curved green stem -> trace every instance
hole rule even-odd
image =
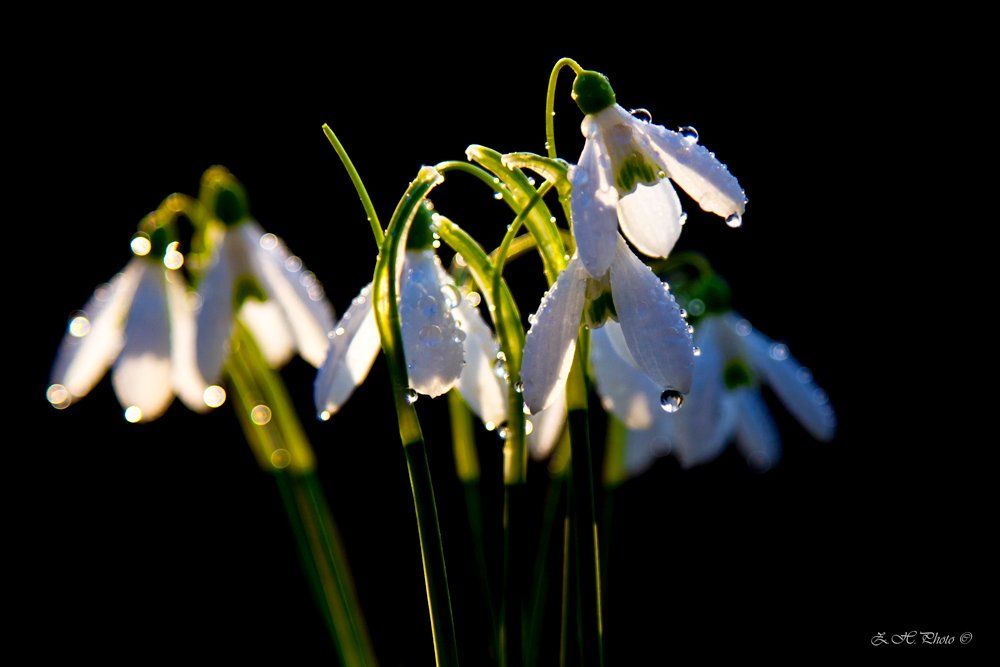
[[[373,204],[360,176],[343,146],[329,125],[324,123],[322,129],[326,137],[333,147],[350,177],[365,210],[377,246],[381,248],[384,237],[381,225]]]
[[[549,77],[546,96],[546,142],[545,146],[549,157],[553,159],[557,157],[554,135],[554,106],[556,86],[559,73],[564,67],[569,66],[577,74],[581,73],[583,69],[576,61],[570,58],[562,58],[557,61],[552,70]]]

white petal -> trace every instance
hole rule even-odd
[[[525,417],[532,423],[532,431],[527,437],[527,443],[531,454],[536,460],[543,459],[550,455],[562,436],[566,424],[567,414],[565,392],[558,392],[550,406],[536,414]]]
[[[781,446],[778,430],[760,393],[754,389],[743,388],[734,393],[738,406],[738,416],[736,432],[737,445],[747,460],[755,469],[766,470],[776,463],[781,457]]]
[[[735,324],[739,318],[735,316],[726,319],[733,337],[739,340],[752,367],[762,376],[792,415],[819,441],[831,440],[836,430],[836,418],[825,393],[812,380],[811,373],[789,355],[786,347],[753,330],[747,336],[739,336],[735,332]]]
[[[703,209],[726,218],[734,214],[741,214],[745,211],[746,197],[738,182],[714,155],[698,143],[689,141],[680,134],[660,126],[636,120],[637,134],[646,139],[645,144],[665,168],[670,178],[698,203]]]
[[[138,416],[144,421],[155,419],[166,410],[173,398],[171,362],[170,327],[165,282],[160,268],[151,267],[143,272],[125,325],[125,345],[112,370],[112,382],[119,401],[124,408],[138,407]]]
[[[464,356],[463,343],[443,290],[442,270],[434,250],[407,250],[399,289],[399,309],[404,350],[410,386],[419,393],[434,397],[444,394],[457,383],[462,372]]]
[[[195,340],[195,322],[190,295],[182,275],[175,271],[165,271],[167,304],[169,309],[171,341],[172,384],[177,395],[188,408],[201,413],[209,409],[202,398],[207,385],[197,368]]]
[[[598,392],[605,408],[619,419],[630,429],[650,429],[663,412],[658,402],[662,389],[619,352],[619,346],[626,347],[619,323],[609,321],[602,327],[591,331],[591,359]]]
[[[314,384],[314,397],[318,415],[327,417],[338,411],[368,374],[380,349],[381,344],[373,309],[370,283],[363,288],[336,326],[330,340],[328,356],[320,368]]]
[[[221,241],[213,261],[198,286],[198,292],[203,300],[196,314],[196,356],[200,374],[208,384],[217,384],[221,378],[223,366],[229,352],[234,316],[234,289],[236,279],[249,272],[249,263],[239,234],[230,232]]]
[[[652,257],[667,257],[680,236],[682,227],[681,219],[683,211],[675,191],[667,179],[663,179],[652,185],[638,184],[634,190],[620,199],[618,203],[618,215],[624,233],[640,252]]]
[[[97,383],[120,352],[124,343],[124,324],[136,289],[145,270],[149,263],[140,257],[130,261],[122,272],[113,277],[109,283],[99,287],[84,307],[82,313],[71,320],[71,330],[66,333],[60,345],[51,375],[51,384],[63,385],[69,393],[67,400],[83,397]]]
[[[690,391],[694,362],[692,339],[678,306],[666,287],[648,266],[644,265],[627,246],[619,235],[617,249],[610,275],[613,300],[624,337],[638,367],[663,389],[670,389],[686,393]]]
[[[248,246],[248,255],[254,258],[262,284],[269,298],[277,302],[284,311],[288,322],[291,327],[300,354],[308,363],[318,367],[325,359],[329,342],[327,334],[333,327],[334,318],[333,311],[317,278],[312,272],[304,270],[301,260],[291,255],[281,240],[272,235],[265,235],[257,224],[249,222],[240,226],[243,239]]]
[[[584,304],[588,275],[579,258],[575,255],[542,299],[526,338],[521,372],[524,401],[532,412],[539,412],[553,403],[557,394],[564,393],[565,383],[571,367]]]
[[[454,312],[461,323],[460,328],[466,335],[464,343],[465,366],[461,373],[457,387],[468,405],[482,421],[498,425],[506,421],[507,407],[507,383],[496,374],[495,365],[497,358],[498,346],[490,329],[483,320],[478,310],[463,300]]]
[[[581,261],[591,275],[597,278],[604,276],[614,257],[618,222],[617,206],[618,194],[610,178],[610,161],[599,138],[599,133],[596,129],[587,140],[579,161],[570,176],[572,185],[571,200],[573,231]]]
[[[626,450],[624,463],[626,474],[630,477],[637,476],[649,468],[657,458],[665,455],[672,450],[662,429],[656,428],[648,429],[630,429],[627,433],[625,445]]]
[[[270,366],[276,368],[283,366],[290,360],[295,351],[295,339],[282,308],[273,300],[262,302],[256,299],[247,298],[241,307],[239,317],[246,324]]]

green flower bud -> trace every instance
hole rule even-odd
[[[573,85],[572,96],[577,105],[584,114],[592,114],[597,113],[615,104],[616,97],[607,77],[599,72],[586,70],[577,75]]]

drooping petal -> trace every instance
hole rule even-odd
[[[686,393],[690,391],[694,364],[692,337],[673,297],[663,282],[633,254],[619,234],[616,253],[610,274],[613,299],[623,334],[637,366],[662,388]]]
[[[652,257],[667,257],[681,234],[683,211],[675,191],[667,179],[662,179],[656,183],[648,185],[639,183],[634,190],[620,199],[618,203],[618,216],[624,233],[640,252]]]
[[[189,409],[202,413],[208,409],[203,398],[207,384],[199,373],[196,359],[195,334],[195,322],[191,298],[182,275],[175,271],[165,271],[167,305],[169,309],[172,381],[175,393]]]
[[[279,368],[288,362],[294,354],[296,345],[294,336],[282,308],[274,300],[260,301],[249,297],[244,301],[239,314],[241,321],[246,324],[270,366],[274,368]]]
[[[736,441],[738,447],[753,468],[763,471],[777,463],[781,455],[780,437],[776,426],[762,397],[755,388],[743,388],[734,393],[738,412],[736,430]]]
[[[203,300],[196,314],[196,357],[200,374],[208,384],[217,384],[222,374],[223,365],[229,352],[234,318],[234,288],[236,279],[249,272],[248,261],[242,241],[239,234],[230,232],[220,241],[217,253],[198,287],[198,291]]]
[[[705,210],[726,218],[732,215],[742,215],[745,210],[746,197],[736,178],[731,175],[727,167],[718,160],[715,155],[696,142],[677,132],[635,119],[638,135],[644,139],[644,143],[666,169],[668,176],[699,204]]]
[[[549,456],[559,441],[566,425],[567,413],[565,392],[558,392],[550,406],[543,410],[526,418],[532,425],[532,430],[527,436],[527,442],[530,453],[537,460],[543,459]]]
[[[441,276],[443,271],[433,250],[407,250],[405,262],[400,280],[399,309],[403,343],[410,386],[419,393],[434,397],[444,394],[457,383],[463,369],[464,352],[461,334],[452,316],[452,307],[461,299],[452,283],[442,283]],[[453,293],[454,303],[449,303],[449,295],[441,290],[446,284]]]
[[[248,256],[252,257],[264,288],[269,298],[277,302],[284,312],[293,334],[300,356],[317,368],[326,358],[329,341],[328,334],[333,328],[334,317],[333,311],[315,274],[304,269],[302,261],[289,252],[282,241],[272,234],[265,234],[256,223],[249,222],[240,226],[243,241],[247,246]]]
[[[591,331],[591,360],[598,392],[605,408],[619,419],[630,429],[650,429],[663,412],[658,402],[662,389],[620,353],[614,339],[618,339],[620,347],[626,346],[619,323],[609,321],[602,327]]]
[[[98,287],[81,312],[71,318],[68,330],[61,342],[51,374],[51,386],[59,388],[56,396],[49,396],[57,407],[65,407],[73,400],[86,395],[105,373],[121,350],[124,343],[123,333],[126,319],[135,291],[148,264],[145,259],[135,258],[108,283]]]
[[[532,413],[541,411],[553,403],[557,394],[562,393],[571,367],[581,320],[588,278],[587,271],[578,257],[574,256],[549,290],[543,297],[526,337],[521,373],[524,401]]]
[[[171,363],[171,338],[165,282],[159,267],[149,267],[141,276],[125,326],[125,344],[112,369],[112,383],[119,401],[127,411],[126,417],[131,421],[150,421],[162,415],[173,399],[173,389]]]
[[[483,320],[477,309],[463,299],[455,311],[461,330],[465,335],[464,345],[465,365],[461,373],[457,387],[470,408],[483,422],[498,425],[506,421],[507,407],[507,384],[496,372],[498,346],[490,329]]]
[[[823,442],[832,439],[836,429],[836,417],[825,392],[812,381],[812,374],[790,355],[786,346],[775,342],[755,330],[739,325],[739,317],[731,316],[726,319],[733,338],[739,341],[753,369],[760,374],[790,412],[814,438]]]
[[[624,465],[627,476],[632,477],[636,476],[650,468],[656,459],[669,453],[671,449],[668,439],[662,428],[655,427],[647,429],[628,429],[625,444],[625,458]]]
[[[604,150],[599,131],[595,129],[588,138],[578,163],[572,170],[570,178],[572,184],[571,207],[574,234],[580,259],[587,270],[594,278],[600,278],[606,273],[614,257],[618,222],[617,204],[618,194],[611,180],[609,159]]]
[[[381,347],[381,343],[372,306],[371,287],[370,283],[357,296],[336,326],[331,336],[328,354],[317,375],[314,385],[314,398],[317,411],[321,418],[326,418],[338,411],[351,395],[356,387],[365,379]]]

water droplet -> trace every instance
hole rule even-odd
[[[341,336],[345,334],[345,329],[343,326],[339,326],[335,329],[334,334],[337,336]]]
[[[688,219],[688,215],[686,212],[682,212],[679,218],[679,222],[680,226],[684,226],[686,223]]]
[[[688,126],[685,126],[678,128],[678,132],[681,136],[683,143],[688,147],[692,146],[698,142],[699,138],[699,133],[694,127]]]
[[[409,387],[405,392],[404,397],[407,403],[412,405],[417,402],[419,396],[415,390]]]
[[[467,335],[463,329],[457,328],[453,340],[457,343],[461,343],[465,341]]]
[[[515,391],[518,393],[523,393],[524,387],[523,382],[519,381],[515,384]]]
[[[688,316],[688,312],[683,308],[682,307],[679,311],[680,317],[686,319]]]
[[[494,364],[493,367],[494,374],[499,378],[503,380],[507,380],[509,378],[509,374],[503,361],[499,359],[497,359]]]
[[[638,108],[628,111],[632,116],[637,118],[646,122],[652,122],[652,114],[647,109],[643,108]]]
[[[67,408],[72,403],[72,398],[67,388],[61,384],[54,384],[49,386],[46,392],[46,398],[54,408],[61,410]]]
[[[257,404],[250,412],[251,421],[258,426],[262,426],[268,424],[272,417],[272,411],[267,405],[261,404]]]
[[[418,333],[418,339],[425,345],[429,347],[435,347],[442,341],[443,333],[440,327],[432,324],[433,325],[427,325],[421,328]]]
[[[302,269],[303,264],[300,258],[296,256],[292,255],[287,258],[284,263],[285,269],[290,272],[296,272]]]
[[[461,303],[461,294],[458,288],[453,284],[449,283],[441,286],[441,291],[445,299],[445,302],[449,309],[454,309]]]
[[[291,462],[291,456],[287,449],[280,448],[273,451],[270,457],[270,459],[272,466],[278,469],[286,468]]]
[[[529,176],[527,180],[528,182],[532,187],[535,186],[536,181],[535,181],[534,177]]]
[[[530,314],[527,319],[529,324],[530,325],[534,325],[537,321],[537,315],[535,314]]]
[[[797,370],[796,377],[799,382],[805,384],[811,382],[812,378],[812,373],[808,368],[802,367]]]
[[[503,195],[501,191],[496,191],[493,196],[495,200],[499,200],[503,199]]]
[[[741,337],[745,337],[749,335],[752,331],[752,326],[749,321],[745,319],[741,319],[736,323],[735,328],[736,333]]]
[[[788,348],[785,344],[779,343],[775,343],[770,347],[769,356],[776,361],[782,361],[788,358],[789,354]]]
[[[439,302],[433,297],[428,295],[424,295],[417,301],[417,307],[424,316],[428,318],[432,318],[437,316],[439,312]]]
[[[91,324],[85,313],[81,312],[78,312],[71,317],[67,329],[69,334],[74,337],[81,338],[86,336],[91,330]]]
[[[534,432],[534,427],[533,423],[529,420],[525,420],[524,426],[525,428],[525,436],[529,435]]]
[[[511,429],[508,426],[504,425],[497,430],[498,435],[502,440],[506,441],[510,437],[511,433]]]
[[[689,324],[686,329],[689,334],[694,334],[695,330],[694,326]]]
[[[175,241],[168,244],[167,248],[164,254],[163,261],[166,268],[170,270],[178,270],[183,266],[184,260],[183,254],[177,250],[179,243]]]
[[[668,413],[675,413],[680,409],[683,403],[683,395],[676,390],[668,389],[663,392],[660,397],[660,404],[662,409]]]
[[[435,239],[436,240],[433,240],[431,246],[435,249],[441,248],[441,244],[440,240]]]
[[[727,217],[725,221],[726,225],[732,228],[739,228],[742,224],[742,216],[738,213],[733,213]]]
[[[133,253],[138,256],[145,256],[151,251],[151,242],[147,234],[143,232],[138,232],[131,238],[130,246]]]
[[[260,247],[266,250],[271,250],[277,247],[278,241],[277,237],[272,233],[265,233],[260,237],[259,241]]]
[[[502,351],[497,351],[497,352],[495,356],[498,361],[502,362],[506,361],[506,356],[504,352]]]
[[[492,421],[488,421],[484,422],[484,427],[485,427],[487,431],[491,431],[495,430],[496,426]]]
[[[465,295],[465,299],[468,305],[474,308],[479,306],[481,302],[481,297],[479,293],[475,291],[471,291]]]
[[[133,405],[126,408],[124,412],[124,419],[130,423],[138,423],[142,418],[142,412],[140,408]]]
[[[693,356],[698,357],[700,357],[702,353],[701,348],[697,346],[694,346],[692,350]]]
[[[463,255],[457,253],[454,259],[456,266],[461,267],[467,267],[467,263]]]
[[[226,393],[223,387],[217,385],[213,385],[206,388],[203,393],[203,400],[206,405],[211,408],[217,408],[224,404],[226,399]]]
[[[332,413],[331,412],[327,410],[323,410],[319,415],[319,419],[322,421],[329,421],[332,415]]]
[[[812,397],[812,401],[817,405],[826,405],[829,401],[827,393],[821,388],[816,388],[813,392]]]
[[[522,413],[525,415],[531,415],[532,413],[530,408],[525,404],[522,407]]]
[[[546,141],[544,144],[544,147],[547,152],[550,148],[550,142]]]

